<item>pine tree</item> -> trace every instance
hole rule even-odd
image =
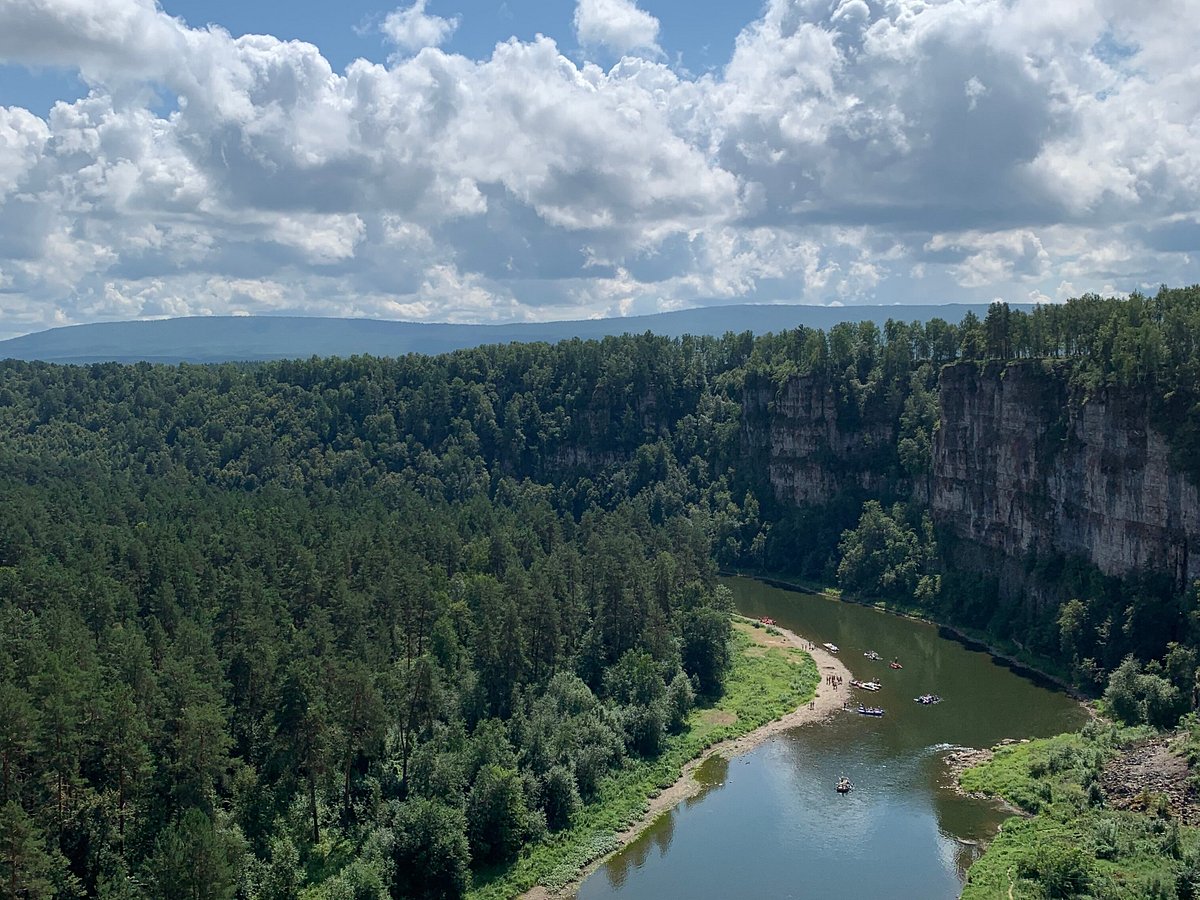
[[[132,688],[121,684],[114,688],[105,707],[101,735],[102,758],[117,818],[119,851],[124,852],[126,826],[134,798],[140,793],[140,785],[150,771],[150,752],[147,742],[147,729],[144,717],[134,701]]]
[[[48,876],[52,869],[51,859],[44,849],[41,835],[32,820],[18,803],[9,799],[0,810],[0,900],[37,900],[53,896],[53,888]]]
[[[26,692],[15,685],[5,681],[0,681],[0,722],[3,726],[0,730],[0,802],[17,799],[20,784],[26,776],[30,758],[36,745],[36,736],[39,718]]]
[[[218,829],[204,811],[198,808],[190,808],[176,823],[169,826],[161,833],[149,864],[157,896],[176,898],[180,900],[232,900],[236,893],[241,847],[234,836]]]

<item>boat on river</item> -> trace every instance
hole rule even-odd
[[[844,776],[838,779],[836,787],[836,791],[841,794],[849,793],[852,788],[852,784],[849,779]]]
[[[1080,729],[1088,714],[1068,696],[1032,682],[920,621],[882,614],[875,609],[821,597],[801,597],[749,579],[728,579],[742,614],[773,616],[824,652],[823,641],[836,642],[842,652],[832,655],[850,670],[838,688],[819,684],[820,701],[831,713],[825,725],[787,730],[743,764],[731,766],[727,780],[716,770],[704,773],[726,783],[690,808],[688,821],[662,819],[640,844],[626,847],[613,862],[593,873],[584,892],[589,900],[649,900],[656,896],[717,900],[809,894],[829,900],[949,900],[963,893],[965,874],[956,863],[973,857],[978,849],[956,844],[960,838],[992,838],[1003,815],[988,804],[961,799],[932,752],[946,745],[992,746],[1004,738],[1036,738]],[[753,834],[752,843],[789,848],[782,852],[756,853],[728,835]],[[664,847],[671,836],[670,847],[638,869],[636,861],[657,838]],[[850,686],[851,677],[870,682],[875,675],[886,689],[874,694]],[[913,697],[948,690],[938,707],[918,706]],[[859,715],[858,704],[884,708],[883,717]],[[812,681],[835,673],[829,655]],[[869,801],[862,817],[835,823],[830,817],[854,814]],[[852,781],[849,793],[836,792],[840,775]],[[742,864],[749,858],[754,866],[752,885]],[[862,654],[874,648],[883,658],[872,662]],[[893,657],[905,666],[901,672],[888,668]]]
[[[924,705],[933,705],[942,702],[942,698],[938,695],[934,694],[925,694],[913,699],[918,703]]]
[[[898,670],[903,668],[903,667],[898,660],[893,660],[889,665],[891,669]]]
[[[836,645],[832,643],[827,642],[823,644],[825,649],[832,653],[838,653],[840,648]]]
[[[875,680],[864,682],[856,679],[852,679],[850,684],[855,687],[874,692],[881,690],[881,683]]]
[[[882,708],[876,707],[867,707],[860,704],[856,711],[861,715],[876,717],[880,717],[884,716],[885,712]]]
[[[877,661],[882,659],[880,654],[873,650],[869,650],[864,652],[864,657],[873,660]]]

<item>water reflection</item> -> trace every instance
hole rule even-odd
[[[698,793],[688,799],[688,805],[697,802],[713,789],[723,786],[728,778],[730,762],[727,758],[718,755],[714,755],[704,760],[697,769],[694,775],[694,779],[701,787]]]
[[[882,720],[842,712],[826,723],[804,726],[777,737],[743,758],[710,761],[699,769],[702,793],[658,820],[647,832],[581,886],[580,898],[737,897],[786,897],[852,900],[873,895],[918,900],[956,897],[979,847],[969,842],[988,839],[1004,816],[992,806],[946,790],[948,776],[941,753],[948,745],[989,746],[1003,738],[1051,734],[1081,725],[1084,713],[1064,695],[1041,688],[996,664],[988,656],[941,637],[934,627],[864,608],[772,589],[741,578],[729,581],[742,613],[769,616],[820,643],[830,641],[841,646],[844,660],[858,677],[880,677],[885,687],[872,699],[888,711]],[[937,706],[920,706],[911,699],[925,692],[938,692],[946,700]],[[838,776],[846,774],[856,787],[847,797],[833,792]],[[861,655],[867,649],[877,650],[885,659],[872,662]],[[887,668],[892,655],[903,660],[902,671]]]
[[[708,794],[724,786],[728,778],[730,760],[720,756],[713,756],[703,761],[693,775],[700,788],[695,794],[685,799],[682,804],[660,815],[623,851],[612,858],[603,870],[611,887],[619,888],[623,885],[631,870],[641,869],[649,858],[651,850],[656,848],[661,856],[665,856],[670,849],[674,835],[676,819],[681,809],[685,810],[703,801]]]
[[[679,814],[677,808],[663,813],[643,832],[620,853],[617,854],[602,868],[611,887],[618,889],[622,887],[631,871],[643,868],[653,848],[657,848],[660,856],[666,855],[671,846],[675,828],[675,818]]]

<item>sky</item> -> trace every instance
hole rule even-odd
[[[301,314],[460,322],[503,322],[629,315],[730,303],[876,304],[1006,300],[1052,302],[1090,291],[1111,294],[1200,281],[1200,0],[767,0],[765,4],[671,0],[421,0],[396,6],[364,0],[0,0],[0,338],[65,324],[188,315]]]

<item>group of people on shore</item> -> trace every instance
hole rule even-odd
[[[825,685],[832,687],[835,691],[838,690],[843,683],[844,679],[840,676],[831,674],[827,674],[824,678]],[[815,698],[809,702],[809,709],[816,709],[816,703]]]

